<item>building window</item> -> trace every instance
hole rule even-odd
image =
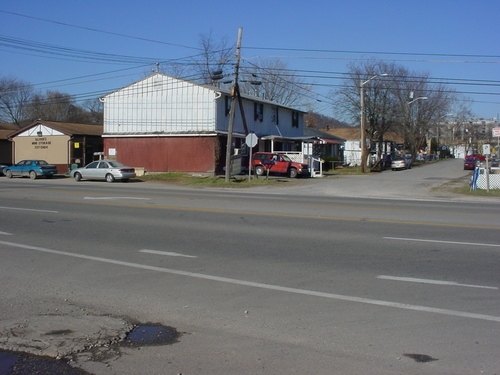
[[[299,126],[299,113],[296,111],[292,111],[292,127],[294,127],[298,128]]]
[[[263,122],[263,103],[254,103],[254,121],[258,121]]]
[[[230,112],[231,105],[231,101],[232,101],[231,97],[227,96],[225,96],[225,115],[228,116]]]
[[[273,109],[272,122],[276,124],[277,125],[279,125],[279,114],[278,109],[277,107]]]

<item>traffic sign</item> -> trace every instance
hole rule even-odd
[[[490,145],[488,144],[483,144],[483,155],[490,155]]]
[[[258,139],[258,137],[253,133],[249,133],[246,137],[246,144],[251,148],[257,145]]]
[[[492,136],[495,137],[500,137],[500,127],[494,127],[496,128],[492,128]]]

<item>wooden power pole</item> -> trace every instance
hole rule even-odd
[[[231,165],[232,147],[233,137],[233,132],[235,113],[236,99],[239,91],[238,80],[239,67],[240,61],[241,51],[242,29],[241,26],[238,30],[238,36],[236,48],[236,59],[234,75],[234,83],[231,89],[231,103],[229,115],[229,123],[227,137],[226,159],[225,172],[225,182],[228,183],[230,182]]]

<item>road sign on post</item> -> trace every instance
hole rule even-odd
[[[249,133],[246,137],[246,144],[251,148],[252,148],[257,144],[258,138],[254,133]]]
[[[488,144],[483,144],[483,155],[490,155],[490,145]]]
[[[492,136],[495,137],[500,137],[500,127],[494,127],[496,128],[492,128]]]
[[[253,148],[256,144],[257,146],[258,138],[254,133],[249,133],[246,137],[246,143],[249,148],[249,166],[248,164],[249,173],[248,178],[250,182],[251,179],[251,172],[252,156]]]

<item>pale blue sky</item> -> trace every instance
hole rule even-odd
[[[279,57],[291,69],[318,72],[307,74],[327,76],[332,78],[303,77],[306,82],[315,83],[314,93],[321,102],[314,101],[314,110],[336,117],[324,96],[341,83],[341,74],[348,71],[348,64],[374,58],[395,62],[417,72],[428,73],[431,77],[440,79],[474,101],[472,108],[477,117],[495,118],[500,112],[500,44],[498,40],[500,0],[422,0],[418,1],[372,0],[317,0],[293,2],[283,0],[225,1],[186,0],[182,1],[54,0],[3,0],[0,4],[0,76],[12,76],[30,82],[41,90],[50,89],[70,93],[81,99],[98,96],[129,84],[143,77],[154,68],[154,61],[183,60],[198,53],[200,34],[212,33],[218,39],[225,37],[232,43],[236,42],[239,27],[243,28],[242,57],[250,61],[258,57]],[[90,59],[83,61],[82,51],[89,52]],[[58,48],[47,53],[40,52],[54,46]]]

